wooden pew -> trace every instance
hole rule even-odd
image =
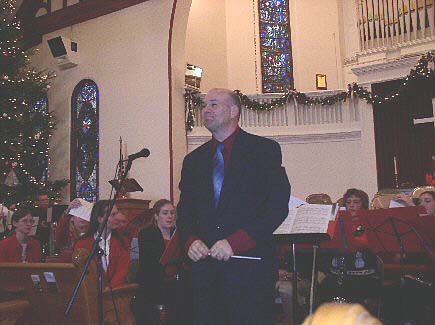
[[[24,312],[28,309],[30,304],[27,300],[12,300],[10,301],[0,302],[0,325],[11,325],[15,324],[17,320],[21,318]]]
[[[84,249],[74,253],[73,259],[74,263],[0,263],[0,299],[4,301],[3,297],[12,295],[17,298],[29,301],[30,305],[17,324],[57,324],[61,325],[78,324],[87,324],[91,325],[98,324],[97,299],[97,280],[95,263],[91,263],[91,267],[80,289],[69,317],[63,316],[70,297],[79,278],[87,253]],[[115,303],[120,320],[120,324],[135,325],[130,301],[139,285],[135,284],[127,284],[125,285],[103,293],[104,317],[104,324],[116,324]],[[48,277],[53,273],[56,283],[47,283],[47,274],[43,272],[49,272]],[[31,280],[39,275],[39,285]],[[112,302],[112,292],[114,298]]]

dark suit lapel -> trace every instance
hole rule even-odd
[[[244,168],[245,162],[248,155],[247,149],[245,143],[244,145],[246,134],[244,130],[240,130],[236,140],[233,147],[230,160],[226,169],[225,170],[225,176],[223,186],[221,192],[220,203],[219,201],[218,210],[224,209],[226,205],[233,196],[236,191],[237,191],[239,182],[245,169]]]

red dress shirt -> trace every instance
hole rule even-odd
[[[6,238],[0,241],[0,262],[18,262],[16,263],[22,262],[22,246],[18,241],[15,233]],[[41,247],[39,241],[31,237],[28,237],[27,242],[26,255],[27,257],[26,262],[41,262],[42,254]]]
[[[107,272],[104,272],[103,276],[103,280],[107,286],[110,278],[110,283],[112,287],[116,287],[123,284],[127,283],[127,279],[130,263],[130,253],[126,246],[125,248],[120,240],[112,233],[110,241],[109,266],[108,264]],[[94,241],[93,236],[81,239],[77,241],[73,249],[84,248],[91,252]]]

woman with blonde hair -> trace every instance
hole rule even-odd
[[[158,316],[157,309],[157,305],[168,305],[174,297],[171,296],[173,285],[178,269],[176,264],[164,266],[159,262],[162,256],[171,239],[172,234],[175,230],[176,211],[171,201],[164,199],[156,201],[152,209],[153,217],[153,225],[142,230],[139,234],[139,269],[137,277],[137,281],[141,287],[139,298],[139,307],[137,313],[138,323],[149,324],[154,324]]]

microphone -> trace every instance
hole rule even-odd
[[[140,151],[134,154],[128,155],[128,161],[132,161],[138,158],[143,157],[148,157],[150,155],[150,151],[146,148],[145,148]]]

